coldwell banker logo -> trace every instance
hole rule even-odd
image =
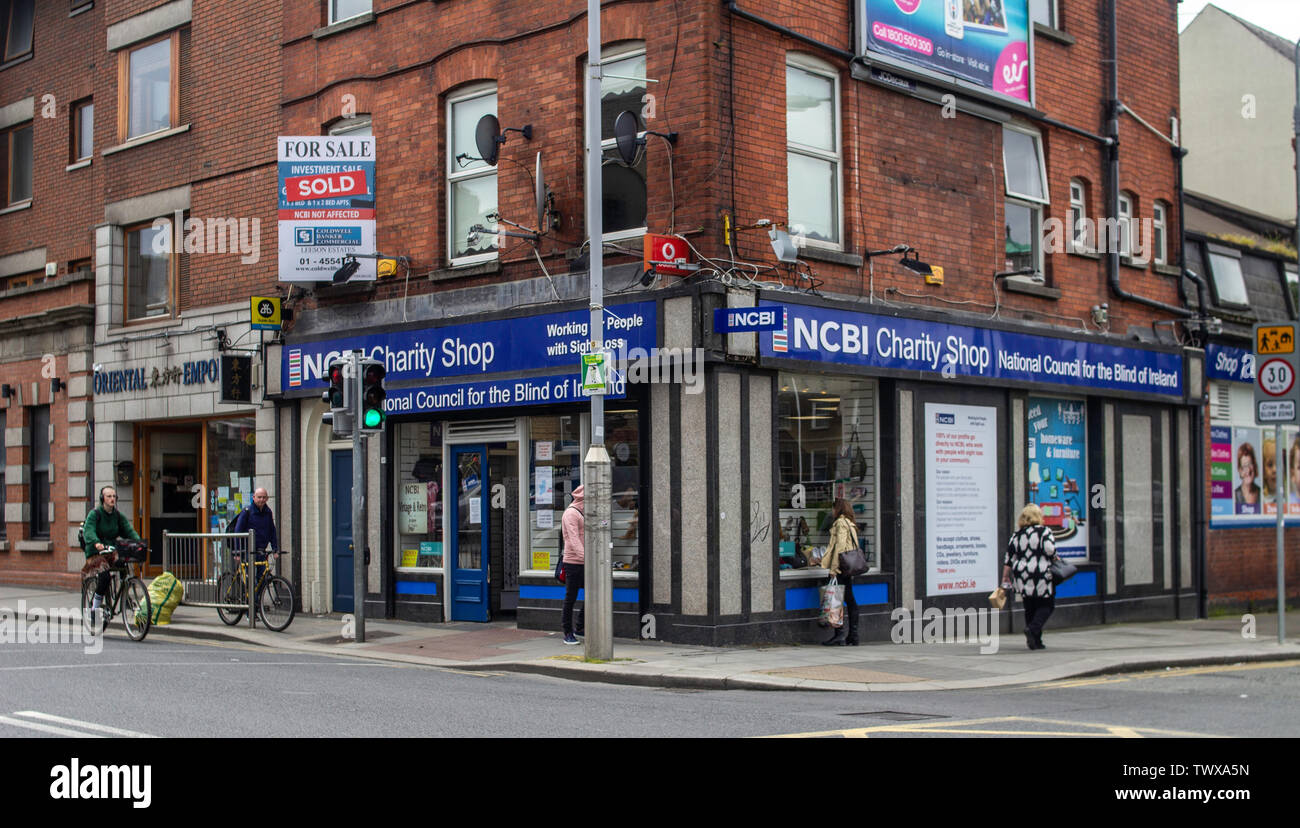
[[[950,425],[955,425],[955,415],[950,413],[936,413],[935,419],[937,424]]]
[[[782,327],[773,333],[772,346],[774,352],[779,353],[784,353],[788,352],[788,329],[789,325],[788,310],[783,309],[782,314]]]

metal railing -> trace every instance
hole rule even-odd
[[[246,552],[255,546],[255,533],[251,530],[245,533],[163,533],[163,569],[173,574],[184,586],[182,605],[189,606],[219,608],[247,612],[250,627],[255,626],[256,606],[256,591],[250,587],[246,592],[247,604],[223,602],[218,592],[218,584],[222,576],[227,573],[237,576],[238,566],[233,560],[233,555],[241,555],[246,559],[252,559]]]

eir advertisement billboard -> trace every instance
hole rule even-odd
[[[860,51],[936,73],[941,81],[980,88],[1022,103],[1030,103],[1030,74],[1028,0],[857,0]]]

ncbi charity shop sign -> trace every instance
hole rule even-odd
[[[1030,76],[1027,0],[1000,0],[993,2],[962,0],[857,0],[858,53],[919,69],[943,83],[987,90],[1027,104],[1030,100]]]
[[[1183,362],[1180,354],[1090,342],[810,306],[788,304],[782,309],[780,329],[759,334],[761,356],[928,373],[948,378],[979,378],[1047,383],[1117,392],[1134,392],[1183,398]]]
[[[375,145],[373,136],[281,136],[277,140],[279,194],[278,201],[279,281],[330,281],[349,253],[375,253]],[[352,279],[376,279],[376,259],[359,259],[360,267]]]

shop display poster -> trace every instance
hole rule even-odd
[[[1028,398],[1027,452],[1029,500],[1042,508],[1045,524],[1052,530],[1057,552],[1063,559],[1087,559],[1086,499],[1088,490],[1086,466],[1086,424],[1083,401],[1048,397],[1032,397]]]
[[[997,513],[997,408],[926,402],[924,409],[925,433],[927,594],[931,596],[993,591],[999,582],[999,547]]]

